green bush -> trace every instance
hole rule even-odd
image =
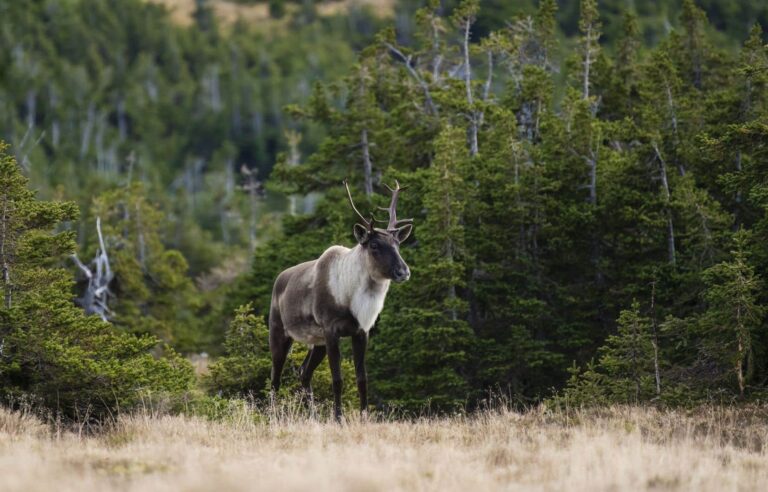
[[[72,302],[73,283],[70,272],[50,266],[73,250],[72,234],[66,232],[50,234],[59,222],[74,219],[78,210],[70,203],[41,202],[35,199],[13,158],[5,153],[5,146],[0,142],[0,197],[7,211],[0,220],[3,247],[0,251],[0,260],[8,269],[3,281],[4,301],[0,307],[0,396],[11,401],[34,401],[46,409],[66,418],[81,420],[99,420],[133,408],[150,397],[177,398],[190,388],[193,378],[192,366],[167,347],[162,357],[153,355],[159,340],[150,336],[138,337],[118,330],[96,316],[88,316]]]
[[[249,395],[259,398],[264,398],[270,376],[271,364],[268,342],[268,330],[263,320],[253,314],[251,304],[247,304],[238,308],[227,332],[225,342],[225,355],[210,365],[208,374],[205,381],[206,386],[214,393],[229,397]]]
[[[225,347],[226,354],[210,365],[204,384],[211,393],[229,397],[249,396],[259,400],[265,399],[269,392],[271,365],[268,338],[268,329],[263,319],[253,313],[252,305],[248,303],[238,308],[226,334]],[[282,383],[280,392],[281,396],[289,396],[299,391],[300,387],[298,376],[300,366],[306,354],[306,349],[300,344],[294,344],[283,371]],[[323,361],[314,373],[312,384],[315,400],[332,400],[331,376],[328,364]],[[345,383],[343,397],[344,405],[350,407],[357,405],[357,398],[354,369],[351,361],[344,359],[342,363],[342,372]]]

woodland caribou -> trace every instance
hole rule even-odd
[[[344,183],[351,206],[362,222],[354,224],[353,231],[358,244],[352,249],[337,245],[327,249],[319,258],[290,267],[278,275],[273,288],[269,318],[269,341],[272,358],[272,392],[279,390],[282,370],[293,341],[298,341],[309,345],[309,351],[300,368],[300,382],[307,395],[311,395],[311,379],[314,371],[327,354],[331,371],[335,419],[341,420],[342,379],[339,341],[342,336],[351,336],[361,414],[367,410],[367,378],[364,360],[369,332],[381,310],[391,281],[403,282],[409,279],[411,272],[399,253],[399,246],[409,235],[412,229],[412,219],[397,220],[396,212],[399,192],[403,190],[396,180],[394,189],[387,186],[391,193],[388,225],[386,229],[376,228],[373,215],[369,221],[355,207],[346,179]]]

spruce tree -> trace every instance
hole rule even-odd
[[[422,196],[422,205],[428,212],[423,220],[416,219],[415,234],[419,243],[416,249],[405,249],[403,255],[411,268],[412,276],[410,281],[391,293],[382,315],[377,335],[371,339],[370,380],[376,394],[388,402],[409,410],[450,410],[458,408],[469,401],[468,365],[472,344],[472,333],[465,319],[466,303],[459,295],[465,285],[467,253],[464,241],[464,228],[459,219],[466,205],[466,184],[462,176],[467,159],[462,130],[448,125],[436,140],[436,153],[433,165],[428,169],[404,177],[400,180],[409,186],[407,193]]]
[[[87,421],[113,416],[119,411],[129,410],[146,398],[178,396],[190,388],[192,367],[168,348],[165,357],[157,358],[149,351],[157,347],[159,340],[150,336],[138,337],[120,332],[96,316],[86,316],[73,302],[71,273],[58,267],[62,260],[74,250],[73,234],[67,231],[51,233],[62,222],[77,217],[75,204],[37,201],[14,158],[8,155],[6,145],[0,143],[0,201],[2,208],[0,247],[4,276],[4,302],[0,312],[0,394],[11,402],[26,398],[36,405],[67,417]]]
[[[199,348],[211,334],[205,333],[195,312],[203,306],[196,288],[187,274],[188,266],[186,259],[179,251],[167,248],[164,243],[169,234],[163,214],[148,199],[143,186],[137,182],[105,193],[95,198],[91,211],[93,215],[101,218],[107,248],[110,253],[115,278],[113,292],[116,298],[112,308],[114,315],[111,320],[116,326],[132,333],[155,335],[183,350],[194,350]]]
[[[722,366],[724,373],[734,375],[726,379],[735,380],[739,396],[744,398],[746,386],[750,383],[755,371],[753,341],[762,335],[757,331],[763,329],[762,320],[766,310],[759,302],[758,298],[762,284],[760,279],[755,273],[747,258],[748,233],[742,230],[734,236],[735,243],[730,259],[708,269],[702,274],[708,289],[703,294],[708,306],[699,324],[704,336],[703,347],[708,355]]]
[[[575,371],[565,391],[565,397],[572,404],[592,404],[604,402],[627,403],[638,403],[649,400],[656,394],[654,378],[654,354],[651,321],[640,314],[639,302],[634,301],[630,309],[623,310],[619,315],[617,333],[609,336],[598,352],[599,357],[596,363],[587,366],[586,370],[582,372]],[[589,401],[598,396],[596,401]]]

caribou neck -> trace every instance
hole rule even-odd
[[[368,332],[372,327],[383,306],[390,280],[385,278],[378,279],[371,274],[365,252],[362,247],[359,245],[343,253],[330,271],[329,285],[332,296],[338,306],[346,306],[357,321],[361,329]]]
[[[341,256],[336,266],[336,276],[347,288],[346,290],[349,295],[362,291],[372,294],[386,294],[390,284],[390,280],[372,273],[375,269],[370,265],[363,246],[358,244],[354,248],[350,249]]]

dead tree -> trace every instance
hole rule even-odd
[[[676,255],[675,236],[671,205],[671,197],[666,165],[658,145],[654,142],[652,146],[660,166],[660,175],[664,199],[665,211],[667,222],[667,242],[668,260],[670,264],[675,265],[676,261]]]
[[[258,202],[259,197],[264,193],[263,183],[257,179],[258,169],[251,170],[244,163],[241,167],[241,172],[245,179],[245,184],[241,187],[249,193],[250,207],[249,234],[249,244],[251,250],[255,249],[256,243],[256,222]]]
[[[76,299],[76,303],[82,307],[87,314],[97,314],[105,321],[109,321],[110,311],[108,305],[109,299],[114,296],[109,289],[109,285],[114,278],[114,274],[111,269],[101,228],[99,216],[96,220],[96,225],[99,242],[99,248],[89,267],[82,263],[76,254],[71,255],[74,261],[87,278],[87,286],[81,298]]]

